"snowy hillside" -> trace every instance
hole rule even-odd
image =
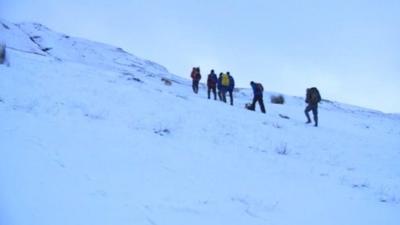
[[[267,115],[246,110],[242,107],[253,98],[249,89],[242,89],[235,93],[235,107],[206,98],[206,92],[203,85],[198,96],[192,93],[190,81],[171,74],[162,66],[139,58],[115,47],[56,33],[39,24],[14,24],[1,20],[0,29],[0,41],[7,44],[7,64],[0,66],[0,225],[128,225],[212,225],[251,225],[255,224],[288,225],[300,224],[315,225],[396,225],[400,224],[400,117],[329,101],[323,102],[320,107],[320,127],[315,128],[304,123],[304,98],[287,96],[285,105],[269,104],[269,93],[265,94]],[[166,85],[165,79],[171,81],[171,85]]]

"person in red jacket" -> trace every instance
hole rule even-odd
[[[194,93],[196,93],[197,95],[199,88],[199,83],[201,79],[200,68],[198,67],[194,67],[192,71],[191,76],[193,83],[192,81],[192,86]]]

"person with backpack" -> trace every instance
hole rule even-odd
[[[221,95],[222,101],[226,103],[226,93],[228,90],[230,81],[229,78],[228,74],[224,73],[222,73],[222,75],[220,77],[220,81],[221,85],[220,89],[221,91]]]
[[[235,85],[234,79],[230,74],[230,72],[227,72],[227,73],[229,80],[229,85],[227,89],[228,93],[229,91],[230,100],[230,104],[233,105],[233,93]]]
[[[197,95],[199,88],[199,82],[201,79],[200,68],[198,67],[194,67],[191,74],[192,82],[192,86],[194,93],[196,93]]]
[[[210,92],[212,91],[214,95],[214,100],[217,100],[216,93],[216,88],[218,80],[217,76],[214,71],[215,70],[211,70],[210,75],[209,73],[207,81],[208,95],[208,99],[210,99]]]
[[[255,107],[257,102],[259,103],[262,113],[266,113],[266,112],[263,100],[263,93],[264,89],[261,83],[257,83],[251,80],[250,85],[252,88],[254,96],[251,104],[246,104],[246,108],[250,110],[255,111]]]
[[[222,98],[222,83],[221,85],[222,78],[222,74],[224,73],[220,73],[217,81],[217,86],[218,92],[217,92],[219,100],[222,101],[223,101]]]
[[[317,127],[318,127],[318,104],[321,100],[321,97],[319,92],[317,88],[315,87],[311,87],[313,88],[307,88],[306,93],[306,97],[305,101],[308,105],[306,106],[305,111],[304,111],[307,118],[307,124],[311,123],[309,112],[312,111],[314,119],[314,126]]]

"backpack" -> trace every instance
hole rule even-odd
[[[319,92],[317,88],[313,87],[307,90],[307,103],[314,104],[316,104],[320,102],[321,101],[321,97]]]
[[[222,86],[227,86],[225,87],[229,86],[230,80],[229,81],[229,76],[227,74],[223,74],[222,77],[222,78],[221,82]]]
[[[198,66],[197,68],[193,68],[191,75],[191,78],[194,80],[200,81],[201,79],[200,69]]]
[[[264,89],[261,83],[257,83],[256,86],[257,91],[261,93],[265,90]]]
[[[199,71],[198,71],[196,75],[196,80],[200,81],[201,79],[201,75]]]

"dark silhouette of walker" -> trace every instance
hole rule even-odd
[[[258,102],[262,113],[266,113],[266,112],[263,99],[263,93],[264,89],[261,83],[257,83],[251,80],[250,85],[252,87],[254,98],[253,96],[253,100],[251,104],[246,104],[246,108],[250,110],[255,111],[256,103]]]
[[[304,110],[307,119],[306,124],[311,123],[311,119],[309,113],[311,110],[313,114],[314,124],[314,126],[317,127],[318,125],[318,104],[321,100],[321,97],[319,91],[316,87],[314,87],[306,89],[306,97],[305,101],[308,105],[306,106],[305,111]]]

